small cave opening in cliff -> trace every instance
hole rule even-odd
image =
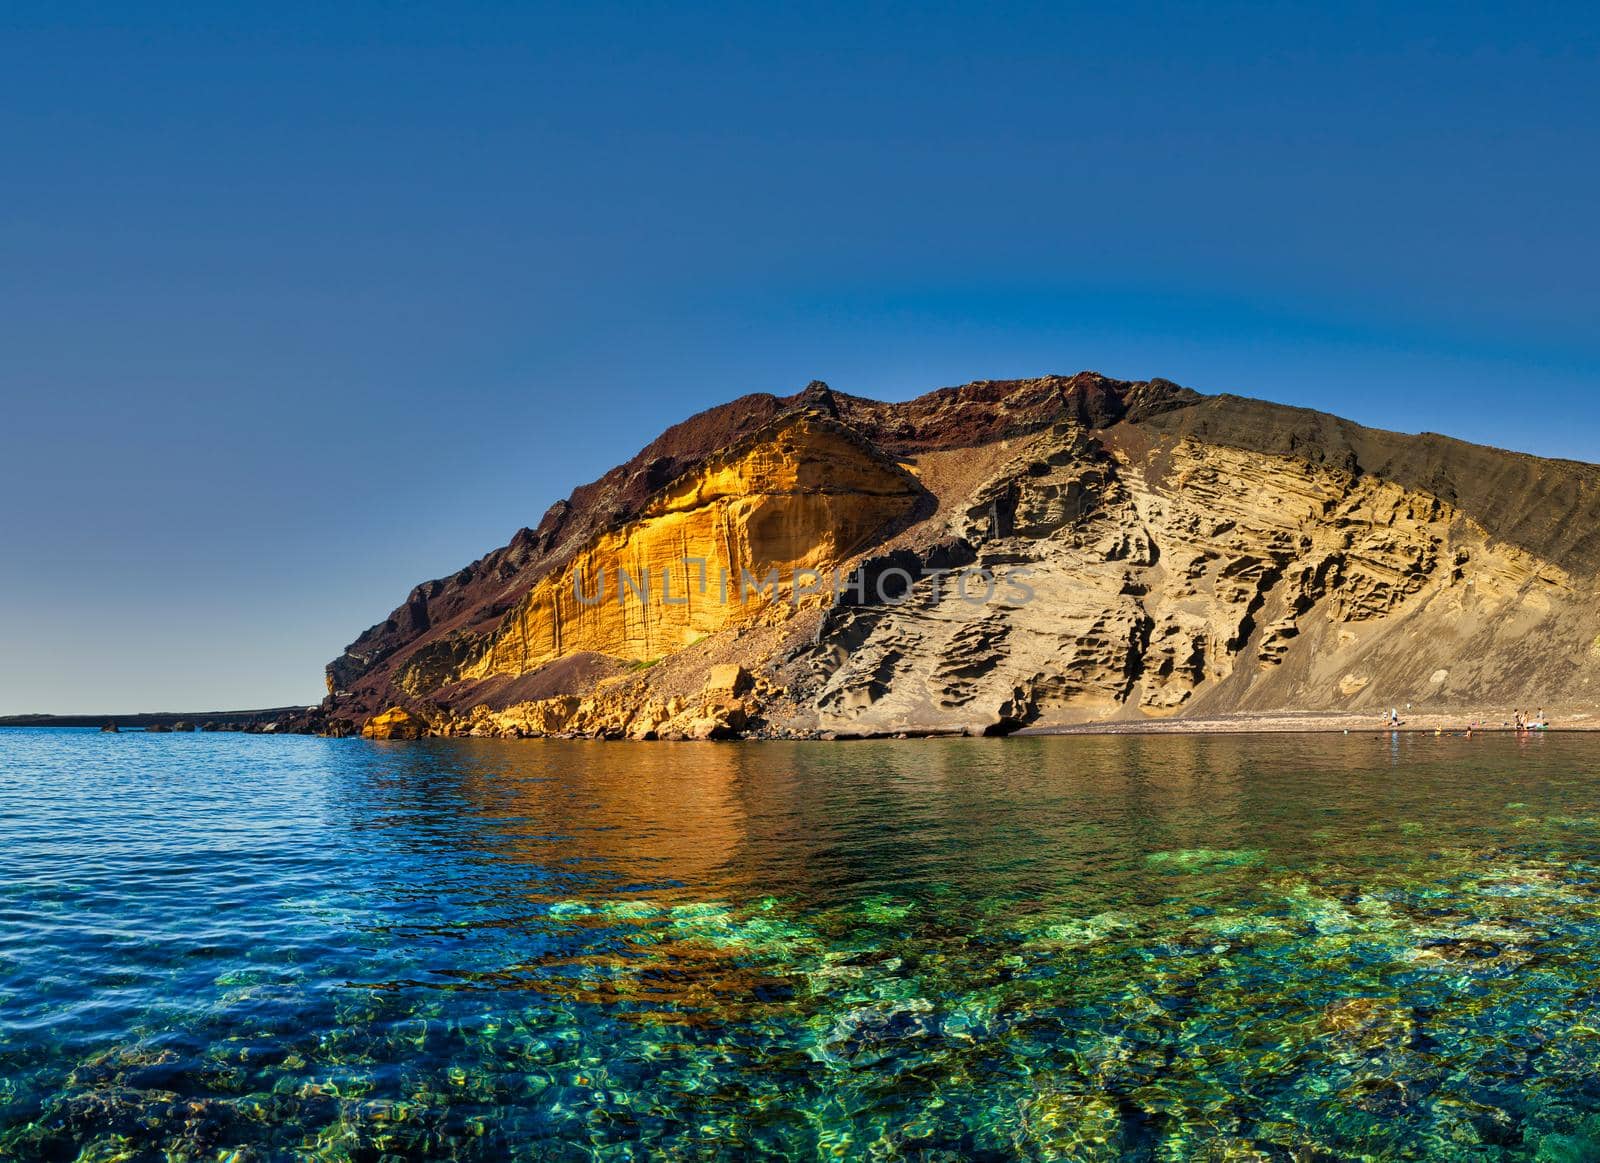
[[[995,722],[985,727],[983,731],[983,737],[1002,737],[1007,736],[1023,728],[1026,724],[1021,720],[1009,717],[1001,717]]]

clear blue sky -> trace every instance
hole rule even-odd
[[[1600,460],[1600,232],[1600,19],[1583,6],[1444,5],[752,6],[490,5],[5,5],[0,18],[0,712],[237,708],[320,699],[322,664],[421,580],[458,568],[690,412],[750,390],[793,391],[815,376],[853,393],[895,398],[974,378],[1094,370],[1316,406],[1389,428],[1427,429],[1545,454]]]

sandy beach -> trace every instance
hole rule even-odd
[[[1391,731],[1385,715],[1318,712],[1235,713],[1210,717],[1104,721],[1062,726],[1024,728],[1014,734],[1021,736],[1077,734],[1235,734],[1312,732],[1327,733],[1386,733]],[[1513,711],[1494,711],[1474,715],[1462,713],[1407,713],[1402,710],[1399,731],[1411,733],[1460,732],[1475,723],[1475,732],[1513,732]],[[1549,731],[1600,731],[1600,716],[1592,712],[1579,712],[1568,715],[1550,714]]]

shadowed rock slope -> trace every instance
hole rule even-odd
[[[331,664],[319,725],[341,734],[367,725],[380,738],[390,722],[442,734],[598,734],[633,738],[1008,730],[1091,721],[1274,710],[1373,711],[1400,703],[1465,714],[1529,704],[1586,715],[1600,689],[1600,468],[1479,447],[1437,435],[1378,432],[1332,416],[1231,396],[1203,396],[1163,380],[1125,382],[1084,374],[949,387],[897,405],[848,396],[815,382],[796,396],[748,395],[673,427],[631,460],[551,508],[537,526],[452,576],[424,584]]]

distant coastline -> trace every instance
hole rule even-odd
[[[74,714],[70,715],[30,714],[0,716],[0,727],[100,727],[113,722],[120,728],[139,729],[153,727],[171,729],[181,724],[188,724],[197,730],[266,732],[280,730],[291,733],[291,724],[305,718],[306,706],[295,706],[248,710],[193,712],[157,712],[126,714]]]

